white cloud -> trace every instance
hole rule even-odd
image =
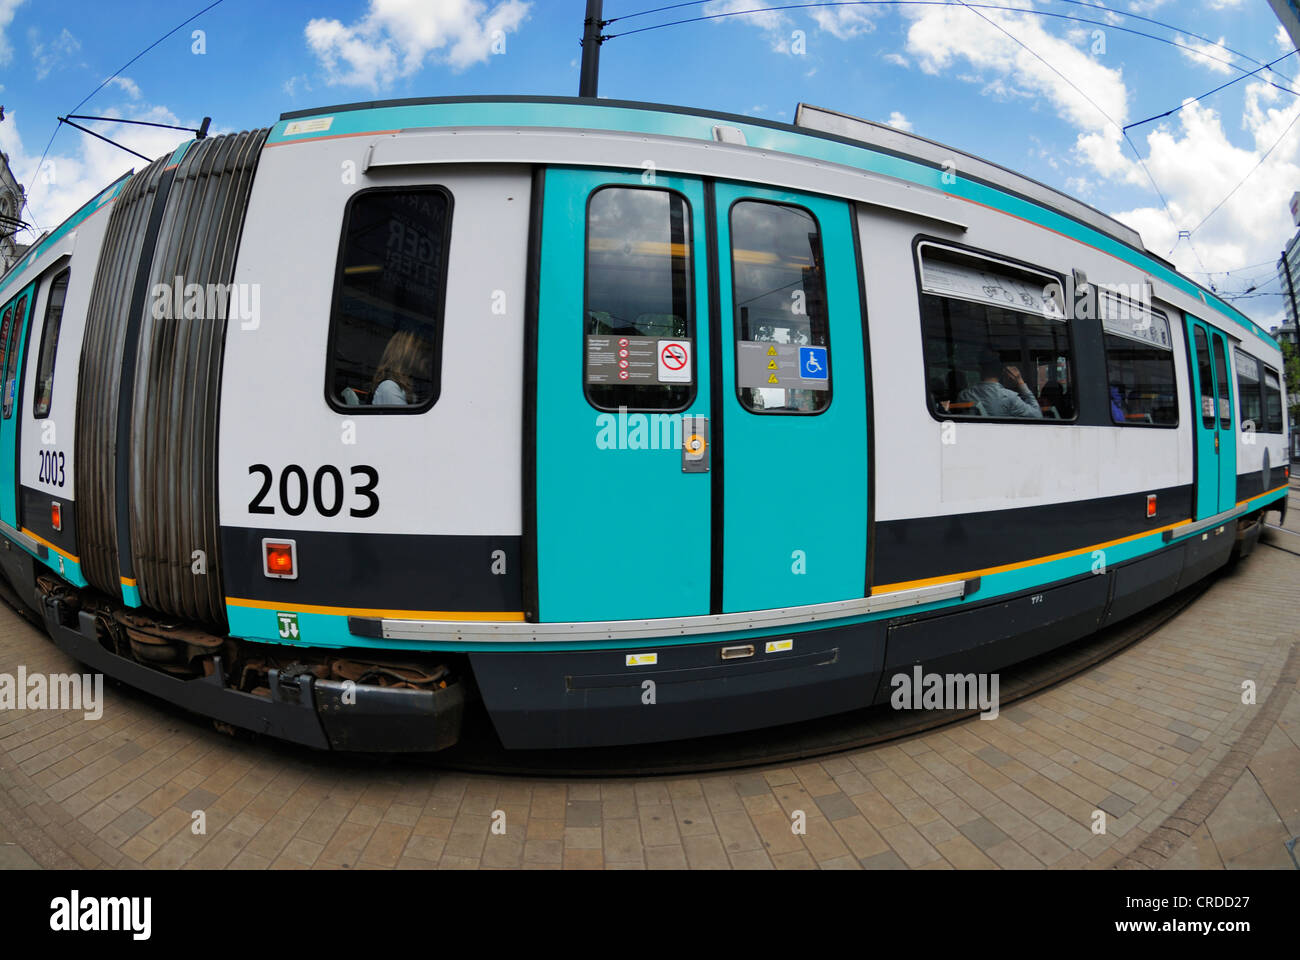
[[[1295,48],[1290,36],[1280,22],[1274,35],[1274,40],[1280,50],[1285,51],[1289,51]]]
[[[141,95],[138,85],[131,79],[127,77],[117,76],[110,79],[110,83],[120,88],[133,100],[138,100]]]
[[[1231,55],[1223,46],[1227,38],[1220,37],[1217,45],[1211,43],[1201,42],[1189,37],[1180,37],[1178,41],[1185,46],[1178,48],[1183,57],[1195,63],[1201,64],[1216,73],[1227,74],[1234,72],[1231,66]]]
[[[1228,139],[1217,111],[1193,102],[1180,111],[1177,131],[1163,125],[1146,137],[1147,166],[1166,195],[1174,223],[1156,203],[1114,214],[1141,232],[1148,247],[1161,255],[1175,247],[1172,259],[1186,273],[1203,269],[1186,241],[1178,242],[1178,229],[1193,229],[1249,174],[1243,186],[1193,235],[1192,242],[1207,270],[1228,270],[1275,258],[1283,242],[1293,232],[1287,203],[1300,180],[1300,126],[1294,127],[1257,170],[1261,158],[1300,112],[1300,103],[1287,102],[1276,108],[1270,106],[1278,92],[1265,84],[1251,84],[1242,121],[1254,144],[1239,148]]]
[[[810,11],[810,15],[820,30],[828,32],[840,39],[849,39],[875,30],[872,8],[856,7],[843,7],[841,8],[821,8]]]
[[[7,110],[5,122],[0,124],[0,149],[8,155],[11,168],[28,195],[28,206],[22,218],[42,229],[52,229],[129,168],[142,169],[144,162],[109,144],[69,127],[60,131],[43,165],[38,169],[41,157],[38,147],[29,150],[29,139],[23,136],[23,113]],[[193,135],[183,132],[95,121],[82,124],[151,158],[162,156]],[[104,115],[172,124],[181,123],[166,107],[132,105],[126,110],[116,106],[101,110]],[[20,235],[19,242],[32,242],[38,232]],[[43,143],[48,135],[41,131],[33,142]]]
[[[81,48],[81,43],[66,27],[52,40],[47,43],[39,40],[39,32],[33,27],[28,33],[32,57],[35,64],[36,80],[43,80],[57,67],[62,66],[64,62],[78,53]]]
[[[926,73],[953,75],[962,60],[974,68],[975,74],[959,74],[963,80],[981,82],[985,94],[1004,99],[1046,99],[1060,116],[1079,131],[1076,148],[1105,175],[1121,174],[1126,171],[1120,128],[1128,117],[1128,92],[1120,69],[1104,66],[1071,43],[1047,31],[1035,17],[982,11],[983,17],[971,9],[940,7],[904,13],[913,20],[908,30],[906,48]]]
[[[1169,206],[1168,215],[1153,192],[1149,179],[1114,125],[1055,72],[967,9],[934,8],[903,13],[911,19],[905,51],[927,72],[978,86],[983,97],[1045,103],[1075,131],[1074,150],[1056,150],[1046,160],[1065,190],[1093,201],[1119,186],[1145,190],[1149,201],[1112,214],[1139,231],[1150,250],[1162,256],[1177,244],[1179,230],[1192,229],[1251,171],[1300,111],[1300,103],[1264,83],[1247,84],[1244,109],[1221,114],[1211,106],[1191,102],[1168,121],[1132,134]],[[1183,272],[1232,269],[1273,259],[1292,230],[1287,199],[1300,184],[1300,126],[1298,122],[1269,158],[1192,238],[1197,256],[1184,240],[1170,256]],[[1129,92],[1120,69],[1106,67],[1029,17],[984,11],[1071,80],[1119,125],[1129,121]],[[1264,318],[1274,307],[1265,300],[1241,304]],[[1247,134],[1248,142],[1240,142],[1239,129]]]
[[[891,64],[905,68],[910,66],[910,61],[899,54],[891,52],[884,55],[884,59]]]
[[[13,21],[17,8],[23,4],[24,0],[0,0],[0,66],[7,65],[12,58],[12,47],[5,35],[5,31]]]
[[[445,63],[458,72],[488,59],[495,43],[518,30],[533,4],[519,0],[503,0],[490,9],[480,0],[372,0],[364,18],[347,26],[337,19],[313,18],[303,30],[309,47],[319,60],[328,83],[368,87],[373,90],[391,85],[397,78],[413,76],[426,66],[428,61]]]
[[[913,124],[899,111],[892,111],[886,125],[910,133],[913,129]]]

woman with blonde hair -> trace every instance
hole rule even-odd
[[[422,399],[415,394],[415,379],[427,379],[428,344],[412,330],[400,330],[393,335],[385,348],[372,382],[372,405],[409,405],[417,403]]]

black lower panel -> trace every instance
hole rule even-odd
[[[474,676],[502,743],[512,749],[597,746],[662,741],[756,729],[867,707],[878,684],[884,649],[884,624],[875,623],[793,635],[794,648],[788,653],[765,654],[763,640],[754,641],[757,653],[751,658],[721,661],[720,650],[736,641],[661,647],[655,666],[627,667],[625,661],[627,650],[551,653],[487,653],[470,655]]]
[[[74,502],[46,491],[20,486],[20,516],[22,525],[46,541],[75,556],[77,545]],[[51,503],[60,503],[60,514],[61,530],[55,531],[52,525]]]
[[[1107,625],[1120,621],[1172,595],[1178,587],[1184,563],[1183,550],[1180,544],[1116,568],[1112,572],[1114,582],[1110,608],[1105,621]]]
[[[914,666],[921,666],[926,673],[970,673],[991,672],[1052,650],[1089,634],[1097,628],[1107,602],[1109,588],[1108,575],[1098,574],[1033,593],[949,614],[898,622],[889,628],[885,666],[877,701],[887,700],[891,691],[890,678],[897,673],[910,674]]]
[[[875,528],[875,557],[873,583],[882,585],[987,569],[1092,546],[1156,529],[1192,517],[1192,485],[1101,498],[1021,508],[878,522]],[[1147,518],[1147,495],[1153,493],[1158,496],[1156,517]]]
[[[1189,538],[1184,543],[1184,563],[1179,582],[1179,590],[1188,587],[1214,571],[1227,562],[1236,541],[1236,521],[1233,520],[1221,526]]]
[[[1237,478],[1236,499],[1238,503],[1277,488],[1286,484],[1288,480],[1287,465],[1271,466],[1267,487],[1264,483],[1262,469],[1243,474],[1239,474]]]
[[[222,547],[226,590],[229,597],[280,603],[399,610],[509,612],[522,611],[521,542],[519,537],[363,534],[222,527]],[[263,574],[262,538],[287,538],[296,541],[299,571],[297,580],[270,579]]]

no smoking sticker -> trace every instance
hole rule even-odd
[[[661,340],[658,344],[658,381],[668,383],[690,383],[692,378],[691,367],[691,342],[683,340]]]

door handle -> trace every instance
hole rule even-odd
[[[710,471],[711,455],[708,417],[698,416],[682,416],[682,473],[706,473]]]

